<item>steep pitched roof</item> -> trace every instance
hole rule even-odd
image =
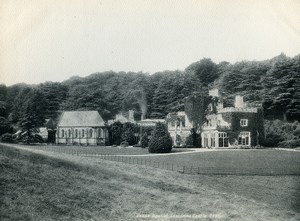
[[[99,126],[104,126],[104,121],[100,115],[97,111],[64,111],[61,116],[58,126],[90,126],[94,127]]]

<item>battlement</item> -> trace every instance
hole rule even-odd
[[[252,113],[256,113],[258,112],[256,107],[225,107],[227,108],[220,109],[219,108],[218,113],[225,113],[240,112]]]

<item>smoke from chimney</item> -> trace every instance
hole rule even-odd
[[[147,112],[147,105],[146,96],[144,90],[140,89],[142,90],[139,90],[135,91],[135,98],[136,98],[141,110],[142,114],[141,119],[143,120]]]

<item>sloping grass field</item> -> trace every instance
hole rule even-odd
[[[36,150],[30,151],[0,145],[0,220],[152,220],[300,220],[300,176],[229,176],[189,175],[176,172],[156,169],[138,165],[131,165],[123,163],[104,161],[98,158],[89,158],[60,153]]]

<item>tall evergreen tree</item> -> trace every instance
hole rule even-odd
[[[151,153],[166,153],[171,152],[172,148],[172,139],[167,129],[166,125],[165,125],[162,123],[157,123],[155,128],[154,131],[153,135],[150,140],[148,144],[149,145],[148,150]]]
[[[38,127],[42,127],[45,122],[45,109],[46,111],[45,102],[45,98],[42,92],[38,89],[32,89],[32,90],[29,94],[30,98],[26,100],[25,107],[21,116],[19,123],[20,127],[24,133],[25,131],[26,136],[26,140],[29,144],[32,141],[33,135],[38,129]]]

